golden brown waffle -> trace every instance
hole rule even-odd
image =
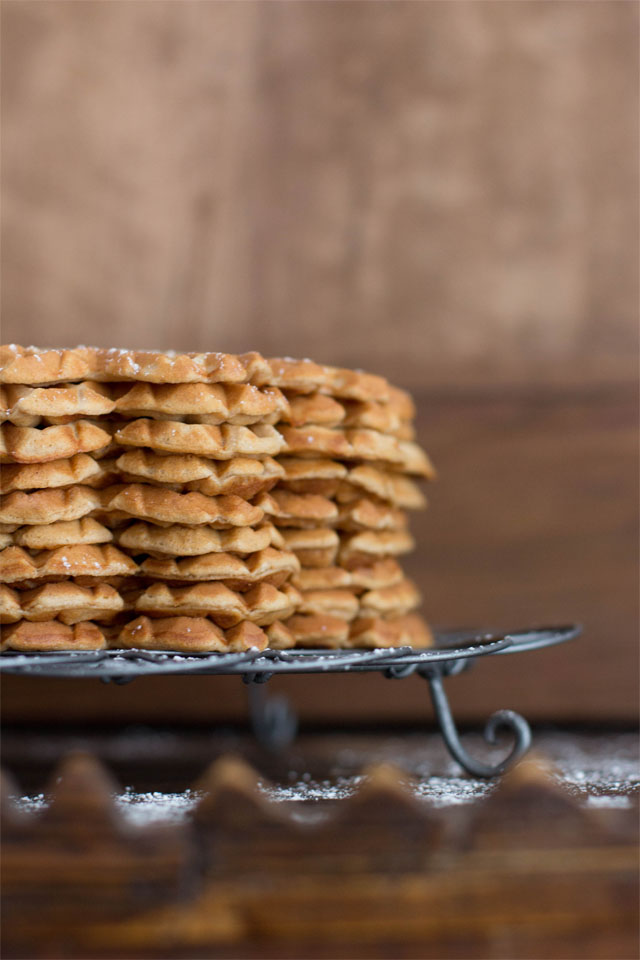
[[[282,452],[297,457],[326,457],[352,461],[364,460],[391,464],[408,473],[429,477],[433,475],[433,468],[425,453],[417,444],[372,430],[344,429],[330,429],[323,427],[312,427],[298,428],[281,425],[279,428],[285,444]]]
[[[340,401],[319,393],[314,393],[309,395],[289,396],[289,409],[282,412],[281,420],[294,427],[314,425],[330,428],[338,426],[371,429],[395,435],[405,439],[413,439],[413,431],[409,421],[411,416],[406,417],[407,403],[400,397],[391,399],[388,403],[350,401],[346,400]]]
[[[284,529],[280,531],[285,548],[295,553],[303,567],[327,567],[332,565],[336,558],[340,544],[340,538],[333,529]]]
[[[311,393],[316,391],[335,397],[363,401],[375,400],[387,403],[391,396],[389,384],[384,378],[362,372],[320,365],[309,360],[297,360],[289,358],[277,358],[268,360],[266,369],[252,378],[257,383],[266,384],[301,393]]]
[[[244,457],[238,457],[223,461],[216,461],[193,455],[160,455],[144,449],[131,449],[117,458],[116,466],[124,480],[143,479],[148,482],[176,488],[182,487],[211,496],[234,494],[248,499],[263,491],[270,490],[284,474],[283,468],[270,456],[261,460]]]
[[[86,420],[80,420],[73,423],[40,428],[20,426],[6,423],[0,425],[0,462],[35,463],[72,458],[75,454],[98,451],[107,447],[111,441],[111,435],[102,427]]]
[[[241,652],[252,648],[263,649],[267,646],[267,637],[263,630],[255,624],[245,621],[227,630],[223,630],[208,619],[200,617],[177,617],[154,619],[144,616],[140,616],[123,627],[117,635],[111,639],[109,645],[115,648],[121,647],[139,649],[175,651],[180,653],[213,652]]]
[[[142,351],[80,347],[70,350],[44,349],[11,344],[0,347],[0,384],[51,384],[66,381],[91,380],[105,381],[138,380],[159,383],[221,382],[240,383],[255,379],[265,382],[269,381],[269,366],[258,353],[249,353],[239,356],[217,353],[197,353],[179,354]]]
[[[425,642],[426,627],[408,613],[418,604],[418,593],[393,558],[413,547],[404,511],[424,506],[424,497],[409,475],[431,478],[435,475],[427,456],[413,441],[414,408],[409,396],[374,375],[288,359],[264,360],[260,355],[174,354],[89,348],[44,351],[12,345],[0,348],[0,461],[7,464],[0,482],[0,573],[3,620],[12,621],[11,640],[27,649],[117,645],[184,650],[224,650],[266,645],[267,637],[276,645],[341,646]]]
[[[350,589],[356,593],[390,587],[403,581],[404,575],[401,566],[392,557],[349,570],[336,566],[321,568],[304,568],[292,574],[291,579],[291,584],[301,591],[345,589]]]
[[[317,494],[294,494],[289,491],[276,489],[257,498],[255,502],[278,527],[314,528],[333,527],[348,531],[354,531],[364,529],[387,530],[401,530],[406,528],[407,518],[403,511],[398,510],[383,503],[364,497],[341,504],[339,509],[332,500]]]
[[[296,615],[302,617],[313,617],[334,619],[349,621],[355,619],[359,612],[359,599],[353,592],[347,589],[334,589],[330,590],[306,591],[301,596],[301,600],[297,607]]]
[[[58,422],[85,417],[90,419],[108,415],[114,410],[115,404],[110,395],[109,388],[101,384],[89,382],[42,388],[14,384],[0,387],[0,420],[10,420],[14,425],[35,426],[43,420]]]
[[[142,519],[165,526],[174,524],[197,525],[204,524],[217,528],[253,526],[262,521],[264,510],[235,495],[209,497],[197,492],[180,493],[147,484],[131,484],[105,490],[102,495],[102,506],[113,517],[119,514],[125,517]]]
[[[339,515],[338,508],[330,499],[316,494],[295,494],[285,490],[275,490],[260,496],[255,501],[278,527],[290,527],[309,528],[335,525]]]
[[[93,622],[85,621],[69,626],[58,620],[39,622],[22,621],[3,629],[0,649],[30,652],[76,650],[99,650],[107,647],[172,651],[182,653],[239,652],[254,648],[263,649],[267,646],[267,636],[261,628],[252,623],[244,622],[224,631],[206,618],[173,617],[154,620],[141,616],[118,629],[101,628]],[[107,643],[106,632],[110,635]]]
[[[0,383],[37,385],[79,381],[139,381],[159,384],[216,383],[251,383],[306,393],[318,392],[342,399],[361,401],[396,402],[401,392],[394,388],[382,377],[362,372],[317,364],[312,361],[286,358],[265,359],[255,352],[242,355],[214,353],[183,353],[106,349],[80,346],[74,349],[48,349],[9,344],[0,347]]]
[[[21,603],[17,592],[4,584],[0,584],[0,624],[8,624],[16,622],[23,618]]]
[[[320,425],[331,428],[341,425],[344,421],[346,412],[343,404],[331,397],[317,393],[305,395],[294,395],[289,397],[288,408],[282,412],[280,419],[284,422],[296,427],[300,427],[311,424]]]
[[[402,509],[422,509],[426,504],[426,499],[415,482],[397,471],[376,466],[370,463],[364,463],[348,468],[343,464],[333,460],[319,459],[292,458],[280,458],[279,462],[284,474],[277,487],[299,494],[314,493],[331,498],[335,497],[340,502],[347,502],[361,496],[363,491]]]
[[[306,615],[295,614],[285,622],[277,621],[267,629],[267,633],[269,640],[269,646],[278,649],[286,649],[292,647],[321,648],[341,648],[349,646],[349,621],[339,617]]]
[[[97,650],[106,648],[106,639],[104,633],[96,624],[84,621],[70,626],[57,620],[34,622],[23,621],[2,629],[1,650],[12,650],[24,652],[39,652],[75,650]]]
[[[197,383],[160,385],[143,383],[136,383],[115,401],[115,409],[122,417],[165,419],[195,423],[247,425],[259,422],[274,423],[289,409],[288,401],[279,389],[270,387],[261,388],[248,384],[215,384]]]
[[[355,621],[352,625],[350,631],[350,646],[364,648],[376,648],[408,646],[418,648],[427,648],[433,646],[434,641],[432,632],[421,616],[414,614],[387,620],[373,617],[366,617]]]
[[[359,616],[388,617],[404,615],[415,609],[420,604],[420,595],[414,584],[408,580],[404,579],[395,585],[365,592],[358,596],[354,591],[347,589],[332,589],[303,591],[295,612],[301,614],[338,617],[347,620],[352,620]]]
[[[67,624],[71,624],[85,620],[108,620],[124,609],[124,601],[116,589],[105,584],[89,587],[82,587],[70,581],[44,584],[32,590],[16,591],[2,585],[0,599],[0,622],[8,623],[23,619],[31,621],[41,621],[58,619]]]
[[[338,617],[313,615],[308,616],[296,614],[283,623],[278,621],[268,628],[269,645],[277,649],[284,649],[294,646],[310,648],[376,648],[410,646],[420,648],[433,646],[433,637],[428,627],[419,615],[412,614],[387,620],[375,617],[362,617],[350,622]]]
[[[163,580],[173,583],[219,581],[234,590],[244,591],[258,583],[268,583],[278,587],[287,581],[291,575],[300,573],[300,563],[294,553],[269,547],[243,558],[229,553],[214,553],[180,559],[167,558],[159,559],[150,557],[144,560],[139,569],[141,574],[154,580]]]
[[[115,577],[132,576],[138,573],[138,566],[133,559],[129,557],[112,545],[73,544],[52,550],[47,550],[30,553],[20,546],[10,546],[0,552],[0,582],[24,587],[36,585],[36,581],[52,581],[72,578],[85,580],[89,578],[104,581]]]
[[[334,530],[322,528],[312,529],[283,529],[279,531],[286,549],[294,552],[300,561],[302,567],[323,568],[332,566],[337,561],[339,565],[349,570],[376,562],[385,558],[398,556],[410,552],[415,544],[408,530],[384,531],[365,530],[354,534],[345,534],[341,536]]]
[[[82,348],[58,350],[50,350],[33,347],[24,347],[14,344],[0,346],[0,384],[37,384],[90,379],[95,363],[92,354]]]
[[[269,584],[261,583],[244,593],[233,591],[220,582],[206,582],[182,587],[172,587],[164,583],[154,583],[139,593],[127,599],[129,608],[136,613],[155,617],[170,616],[206,617],[222,628],[233,627],[244,620],[264,626],[291,615],[295,608],[298,597],[297,591],[286,584],[282,591]]]
[[[401,440],[413,441],[415,437],[415,431],[411,423],[401,420],[390,405],[370,403],[353,403],[346,407],[343,423],[344,428],[365,429],[372,430],[393,436]]]
[[[144,419],[129,422],[115,433],[115,441],[125,446],[146,447],[159,452],[179,454],[190,454],[224,461],[239,456],[272,457],[283,449],[282,435],[272,426],[267,424],[258,424],[252,427],[227,425],[219,426]]]
[[[92,488],[80,485],[63,488],[53,488],[26,493],[19,491],[8,494],[3,499],[0,508],[0,523],[22,525],[36,525],[80,519],[102,509],[102,502],[100,493]]]
[[[37,550],[50,550],[62,546],[77,544],[102,544],[113,540],[113,534],[108,528],[89,516],[78,520],[66,521],[37,525],[20,527],[11,536],[10,543]]]
[[[337,501],[343,503],[348,502],[361,496],[363,491],[368,494],[404,510],[413,509],[423,509],[426,505],[426,499],[415,482],[402,474],[388,470],[384,470],[368,464],[361,464],[350,469],[346,478],[338,487],[335,494]]]
[[[21,464],[4,464],[0,470],[0,493],[4,494],[21,490],[38,490],[55,487],[62,487],[96,482],[104,474],[105,466],[86,454],[77,454],[69,459],[54,460],[43,463]]]
[[[350,569],[372,562],[382,558],[398,556],[410,552],[414,546],[414,539],[407,530],[395,531],[373,531],[368,530],[342,537],[338,554],[338,561],[341,566]]]
[[[381,617],[386,619],[410,613],[418,607],[422,599],[419,591],[413,582],[405,578],[401,583],[368,591],[360,596],[360,617]]]
[[[335,525],[339,529],[347,531],[354,531],[370,529],[379,531],[390,530],[404,530],[407,526],[407,518],[404,512],[381,502],[377,502],[369,498],[361,498],[341,505]]]
[[[255,528],[241,527],[224,530],[218,530],[206,525],[193,526],[177,525],[162,527],[140,521],[114,533],[118,544],[134,555],[146,553],[156,557],[182,557],[227,552],[245,555],[263,550],[270,546],[284,547],[283,539],[273,524],[262,524]]]
[[[337,493],[341,481],[348,476],[348,469],[344,464],[328,459],[318,459],[290,457],[280,457],[279,463],[284,475],[278,486],[289,491],[302,494],[313,493],[331,498]]]

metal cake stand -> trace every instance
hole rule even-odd
[[[500,710],[492,714],[485,726],[483,734],[486,743],[497,744],[499,733],[512,737],[511,749],[501,762],[491,764],[473,758],[462,745],[443,683],[444,678],[457,675],[470,667],[477,658],[531,651],[562,643],[577,637],[582,630],[576,624],[503,633],[443,630],[437,632],[435,647],[422,650],[409,648],[362,650],[251,650],[239,653],[184,654],[161,651],[128,650],[80,651],[41,653],[19,653],[7,651],[0,655],[0,672],[32,676],[63,678],[96,678],[121,685],[139,677],[165,675],[240,675],[249,686],[252,724],[258,739],[269,748],[280,748],[291,742],[296,732],[297,720],[286,699],[277,695],[267,699],[261,686],[273,676],[309,673],[357,673],[381,671],[386,678],[399,679],[416,674],[427,681],[435,713],[448,750],[464,770],[477,777],[488,778],[501,774],[527,751],[531,742],[531,732],[526,719],[511,710]]]

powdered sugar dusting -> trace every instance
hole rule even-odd
[[[334,804],[351,796],[363,782],[362,769],[373,763],[392,763],[407,773],[416,797],[438,808],[452,808],[470,804],[488,796],[496,789],[499,781],[486,781],[464,776],[455,762],[449,758],[440,739],[434,735],[414,735],[386,737],[336,735],[335,744],[321,773],[304,768],[308,759],[303,736],[290,750],[290,766],[281,768],[278,776],[260,781],[259,788],[265,798],[279,804],[289,804],[293,818],[309,823],[326,817]],[[627,734],[594,736],[560,732],[534,735],[534,748],[554,765],[556,781],[581,804],[590,808],[626,810],[637,804],[640,793],[640,766],[637,735]],[[114,799],[128,821],[136,825],[184,822],[200,799],[197,791],[141,791],[128,787]],[[142,752],[159,764],[167,764],[183,742],[178,734],[140,729],[112,740],[107,762],[136,762]],[[465,735],[465,746],[474,756],[499,758],[500,750],[489,750],[478,735]],[[43,792],[22,797],[16,802],[23,811],[36,813],[44,809],[48,801]],[[237,749],[241,741],[230,740],[227,749]],[[73,747],[86,746],[79,740]]]

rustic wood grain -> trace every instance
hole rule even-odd
[[[214,3],[62,2],[3,4],[3,289],[3,340],[233,350],[257,349],[379,369],[409,386],[467,384],[586,384],[635,379],[638,260],[637,189],[637,5],[628,3]]]
[[[445,813],[416,800],[399,771],[386,767],[371,769],[358,791],[319,822],[302,824],[257,793],[257,774],[234,759],[222,759],[201,783],[205,791],[191,823],[165,827],[165,847],[183,854],[169,861],[167,873],[182,864],[186,884],[171,888],[158,883],[159,849],[143,839],[148,828],[128,828],[129,846],[121,844],[117,816],[108,809],[104,772],[90,757],[75,757],[59,770],[52,807],[6,836],[2,891],[8,919],[4,926],[5,956],[124,957],[287,956],[293,945],[305,945],[304,956],[360,956],[365,947],[375,956],[427,957],[457,954],[462,939],[470,957],[523,957],[533,941],[547,958],[574,956],[587,932],[593,941],[582,956],[599,957],[605,942],[624,960],[637,948],[637,846],[632,829],[622,833],[580,808],[555,785],[544,762],[529,759],[510,773],[485,803]],[[98,829],[92,844],[90,826]]]

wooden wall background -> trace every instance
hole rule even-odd
[[[573,619],[585,622],[585,638],[573,647],[482,666],[454,681],[459,715],[471,718],[505,704],[542,718],[629,720],[637,716],[638,585],[637,581],[638,5],[625,2],[241,2],[75,2],[10,0],[2,5],[2,340],[52,345],[81,343],[283,353],[377,370],[416,392],[422,439],[441,471],[429,513],[415,523],[421,546],[410,567],[424,590],[428,615],[440,623],[514,625]],[[234,716],[244,709],[244,693],[235,681],[140,681],[127,689],[11,680],[5,684],[4,716],[185,717]],[[309,717],[418,717],[425,707],[419,680],[394,684],[377,678],[347,678],[332,682],[293,680],[284,685]]]

